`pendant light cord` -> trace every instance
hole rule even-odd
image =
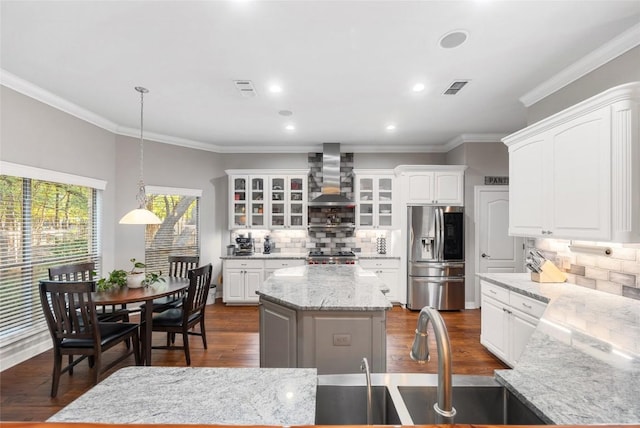
[[[144,209],[147,203],[146,192],[145,186],[143,178],[143,164],[144,160],[143,155],[143,136],[144,114],[143,115],[144,107],[144,93],[150,92],[146,88],[138,86],[134,89],[140,93],[140,175],[138,185],[139,189],[138,190],[137,200],[140,208]]]

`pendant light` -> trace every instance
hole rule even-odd
[[[118,223],[122,224],[160,224],[163,222],[154,213],[146,209],[147,200],[145,187],[143,179],[143,103],[144,94],[149,92],[147,88],[136,86],[135,90],[140,93],[140,175],[138,185],[138,193],[136,197],[138,204],[138,208],[132,210],[123,216]]]

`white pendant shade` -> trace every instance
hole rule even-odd
[[[163,222],[155,214],[148,210],[142,208],[138,208],[132,210],[126,214],[120,219],[119,224],[160,224]]]

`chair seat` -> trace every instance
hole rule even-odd
[[[162,312],[168,309],[181,307],[183,303],[182,297],[168,296],[160,298],[153,300],[152,311],[155,313]],[[146,307],[146,304],[142,304],[140,307],[140,310],[144,311]]]
[[[139,324],[132,323],[110,322],[99,323],[99,325],[101,336],[101,345],[105,345],[110,342],[117,339],[126,334],[137,329]],[[92,348],[94,344],[92,339],[63,339],[59,346],[63,348]]]
[[[178,327],[182,325],[183,310],[179,308],[172,308],[164,311],[153,317],[153,326],[173,326]],[[195,313],[190,315],[188,322],[190,322],[196,319],[200,316],[200,313]]]

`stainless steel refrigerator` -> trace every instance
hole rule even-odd
[[[464,309],[465,297],[464,226],[464,207],[430,206],[409,206],[408,211],[408,277],[407,308],[414,310],[419,310],[426,306],[431,306],[440,310],[455,310]]]

